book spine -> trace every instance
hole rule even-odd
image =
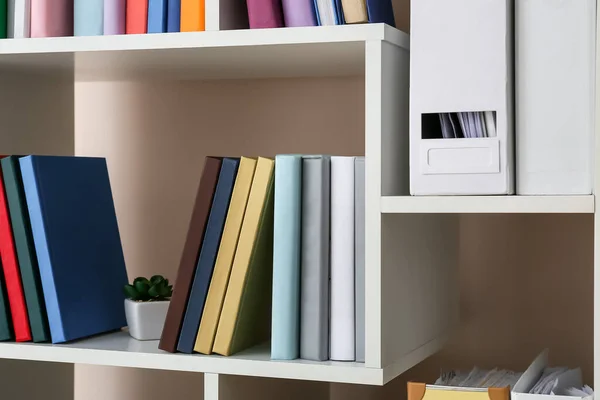
[[[51,261],[44,223],[44,217],[42,209],[42,200],[38,188],[38,183],[36,178],[35,163],[32,156],[19,159],[21,170],[24,189],[31,225],[32,231],[38,262],[50,329],[51,337],[53,342],[61,342],[65,340],[65,335],[62,322],[52,268]]]
[[[341,0],[342,4],[342,8],[346,22],[350,24],[355,23],[364,23],[368,22],[368,15],[366,5],[366,0]]]
[[[7,34],[8,38],[26,38],[30,37],[30,15],[31,11],[30,4],[30,0],[8,0],[7,7]]]
[[[184,32],[205,31],[205,5],[204,0],[181,0],[180,27],[180,32]]]
[[[356,362],[365,362],[365,161],[364,157],[357,157],[355,161],[355,309],[355,340]]]
[[[273,259],[273,273],[271,359],[289,360],[299,358],[299,329],[300,311],[299,307],[300,285],[300,256],[302,157],[293,155],[277,155],[275,161],[274,228]]]
[[[330,356],[332,360],[345,361],[353,361],[355,357],[355,305],[354,280],[355,276],[354,265],[354,169],[354,157],[331,157],[331,299]]]
[[[529,0],[515,2],[516,12],[515,68],[516,88],[516,171],[517,195],[591,195],[593,188],[594,164],[596,43],[596,0]]]
[[[307,158],[303,159],[302,184],[302,227],[301,250],[301,302],[300,358],[318,361],[326,361],[329,357],[329,282],[330,270],[329,266],[330,212],[330,157],[323,156],[318,158]]]
[[[168,19],[167,26],[167,32],[180,32],[181,10],[181,0],[168,0],[168,4],[167,19]]]
[[[196,270],[186,310],[178,343],[177,350],[184,353],[192,353],[199,327],[209,286],[213,272],[216,258],[230,201],[234,183],[238,168],[239,160],[231,159],[224,159],[222,165],[208,221],[204,238],[198,259]]]
[[[0,38],[7,38],[7,20],[8,16],[7,14],[8,8],[7,0],[0,0]]]
[[[13,234],[20,270],[32,336],[34,342],[42,342],[50,340],[50,335],[46,310],[35,251],[25,196],[22,183],[18,157],[13,156],[2,159],[1,163]]]
[[[167,0],[149,0],[148,11],[148,22],[147,33],[162,33],[166,32],[167,28]]]
[[[228,356],[235,352],[235,339],[240,307],[243,302],[245,289],[250,270],[250,266],[257,246],[257,238],[263,233],[260,228],[264,209],[272,188],[272,176],[274,165],[273,159],[259,158],[249,197],[246,211],[241,229],[237,248],[221,313],[213,347],[213,352],[223,355]],[[252,341],[253,332],[248,331],[239,334],[246,335],[246,343]],[[272,272],[272,241],[271,244],[271,267]],[[256,279],[252,279],[255,285],[262,282],[257,283]],[[268,267],[263,265],[260,267]]]
[[[248,15],[250,28],[255,29],[272,28],[283,27],[284,24],[281,0],[247,0]]]
[[[127,0],[126,17],[126,34],[143,34],[147,33],[148,13],[148,0]]]
[[[392,0],[366,0],[369,22],[372,23],[384,23],[389,25],[395,28],[395,18],[393,9]]]
[[[29,321],[19,267],[16,256],[12,231],[8,212],[8,208],[3,179],[0,174],[0,253],[11,311],[12,319],[16,340],[19,342],[29,341],[32,339]]]
[[[103,21],[104,17],[104,0],[74,0],[74,36],[95,36],[102,35],[104,30],[104,25]]]
[[[180,264],[175,283],[163,330],[159,344],[160,349],[170,352],[175,352],[195,272],[199,251],[204,235],[207,221],[222,161],[216,158],[206,157],[204,168],[198,189],[186,240],[181,258]]]
[[[229,207],[212,277],[207,296],[195,344],[194,351],[206,354],[212,353],[215,336],[221,313],[224,299],[229,281],[232,265],[237,248],[240,233],[256,168],[257,160],[250,158],[242,157],[240,163]]]
[[[104,0],[103,35],[117,35],[126,33],[126,0]]]
[[[31,20],[31,37],[50,37],[73,36],[73,18],[74,5],[73,0],[30,0]]]
[[[314,0],[282,0],[282,4],[285,26],[290,27],[315,26],[317,25],[317,23],[314,6]]]

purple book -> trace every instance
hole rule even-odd
[[[126,0],[104,0],[104,35],[112,35],[125,34],[125,20]]]
[[[314,0],[282,0],[283,9],[285,24],[288,27],[317,26],[316,16],[314,8]]]
[[[247,5],[250,28],[254,29],[283,27],[284,26],[281,0],[247,0]]]

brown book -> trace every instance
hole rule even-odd
[[[194,276],[200,248],[202,243],[216,185],[222,162],[222,158],[207,157],[197,193],[196,199],[180,264],[164,326],[159,344],[160,349],[170,352],[175,352]]]

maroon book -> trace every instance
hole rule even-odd
[[[222,158],[207,157],[197,193],[195,203],[181,260],[164,326],[158,348],[170,352],[176,352],[177,345],[194,276],[200,249],[204,235],[207,221],[211,206],[222,162]]]

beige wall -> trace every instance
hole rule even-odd
[[[110,83],[77,83],[75,90],[75,108],[76,154],[107,156],[127,264],[130,277],[160,273],[174,279],[185,236],[204,155],[272,155],[285,152],[353,154],[364,154],[364,82],[362,78],[214,82]],[[587,381],[592,382],[592,216],[474,215],[461,218],[461,325],[444,350],[384,388],[308,383],[237,377],[227,377],[224,397],[233,399],[254,393],[256,398],[280,398],[291,392],[296,397],[309,393],[322,398],[341,399],[390,399],[403,396],[406,379],[434,379],[441,367],[500,366],[522,369],[533,356],[545,346],[550,347],[553,362],[583,366]],[[77,365],[75,369],[75,400],[106,400],[201,399],[203,375]],[[408,0],[395,1],[398,25],[407,31],[409,25]]]

